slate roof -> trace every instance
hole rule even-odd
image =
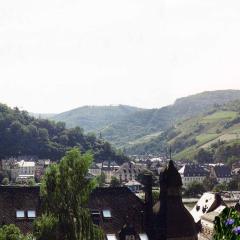
[[[143,219],[144,203],[133,193],[126,187],[119,187],[115,188],[98,188],[93,191],[90,196],[89,203],[89,207],[95,215],[99,211],[100,215],[99,225],[103,228],[105,234],[117,234],[122,228],[126,222],[126,219],[133,224],[134,229],[139,233],[144,232],[143,225]],[[103,210],[110,210],[111,214],[111,218],[103,218]]]
[[[26,214],[28,210],[35,210],[38,217],[40,205],[39,194],[39,187],[19,186],[0,186],[0,225],[5,224],[15,224],[23,233],[27,233],[32,231],[32,224],[34,219],[29,219]],[[25,217],[22,219],[16,219],[16,210],[20,210],[25,212]]]
[[[204,176],[202,177],[207,176],[208,172],[200,165],[196,164],[187,164],[183,166],[179,171],[179,173],[185,177],[191,177],[202,176]]]
[[[231,176],[231,168],[225,165],[216,165],[215,167],[214,165],[214,170],[217,178],[230,178]]]

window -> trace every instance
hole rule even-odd
[[[106,218],[111,218],[112,217],[111,212],[110,210],[103,210],[103,217]]]
[[[148,237],[146,233],[141,233],[143,234],[139,234],[140,240],[148,240]]]
[[[92,212],[91,210],[91,214],[92,220],[95,225],[99,225],[100,223],[100,212],[97,210],[93,210]]]
[[[117,240],[116,235],[114,234],[108,234],[106,235],[107,239],[108,240]]]
[[[17,210],[16,213],[16,218],[24,218],[25,216],[25,214],[23,210]]]
[[[30,218],[36,218],[36,211],[34,210],[28,210],[27,213],[27,217]]]

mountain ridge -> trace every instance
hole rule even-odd
[[[79,116],[76,115],[76,110],[83,109],[89,111],[89,106],[82,107],[71,110],[57,115],[50,119],[61,121],[65,121],[70,127],[69,114],[70,114],[72,118],[80,122],[76,125],[79,126],[88,132],[94,132],[101,135],[105,140],[109,141],[119,148],[127,148],[132,147],[132,144],[137,141],[149,139],[153,136],[156,135],[174,125],[178,121],[194,117],[220,105],[222,105],[232,101],[240,99],[240,90],[229,90],[225,90],[207,91],[181,98],[179,98],[172,104],[161,108],[145,109],[123,105],[117,105],[118,108],[113,115],[112,112],[111,106],[90,106],[93,113],[96,109],[100,112],[105,109],[105,113],[101,113],[102,115],[100,121],[98,118],[98,114],[86,114],[84,111],[80,112],[82,122],[79,121]]]

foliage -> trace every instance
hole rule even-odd
[[[212,178],[208,176],[203,180],[203,185],[206,191],[212,191],[217,184],[217,180],[214,178]]]
[[[153,205],[154,205],[158,202],[159,198],[160,191],[153,190],[152,193]]]
[[[240,181],[238,177],[235,177],[237,178],[233,178],[228,184],[228,188],[227,186],[228,191],[240,191]]]
[[[53,215],[49,214],[44,214],[40,217],[36,219],[38,220],[34,221],[34,226],[33,228],[34,234],[37,240],[46,240],[44,239],[53,240],[57,240],[58,238],[58,222],[56,218]]]
[[[214,186],[213,191],[217,192],[226,191],[228,190],[228,184],[224,182],[222,183],[220,183]]]
[[[103,171],[99,176],[96,177],[96,182],[99,187],[103,187],[105,185],[106,181],[106,176]]]
[[[214,222],[215,224],[214,228],[215,232],[213,239],[216,240],[224,240],[222,239],[231,240],[239,240],[240,238],[240,216],[238,212],[235,209],[231,208],[225,208],[221,214],[217,217],[216,217]]]
[[[23,236],[20,231],[19,228],[12,224],[8,225],[4,225],[4,226],[0,228],[0,240],[28,240],[28,239],[30,240],[30,238]]]
[[[31,116],[25,111],[21,111],[17,108],[12,109],[0,103],[0,158],[17,157],[17,156],[26,155],[38,156],[40,158],[49,158],[53,160],[60,160],[64,155],[66,151],[76,146],[80,148],[82,152],[92,150],[95,160],[100,162],[109,158],[119,163],[121,163],[127,159],[123,154],[119,154],[106,142],[97,138],[93,135],[85,135],[80,127],[66,129],[65,123],[52,121],[43,119],[37,119]]]
[[[139,108],[129,106],[121,105],[116,106],[85,106],[81,107],[65,112],[53,116],[50,118],[56,121],[66,122],[67,127],[75,127],[80,126],[87,132],[100,132],[100,130],[113,123],[122,119],[130,114],[134,113],[140,110]]]
[[[213,161],[213,154],[208,151],[204,150],[206,149],[201,148],[195,156],[196,161],[201,164],[208,163],[212,163]]]
[[[34,186],[36,183],[34,178],[30,178],[27,182],[28,185],[30,186]]]
[[[61,160],[59,164],[55,164],[51,165],[45,174],[41,186],[41,196],[43,204],[43,209],[44,215],[36,223],[35,227],[37,240],[50,239],[51,235],[47,238],[44,234],[51,234],[52,230],[57,232],[57,236],[56,240],[62,239],[69,240],[92,240],[96,239],[101,240],[103,235],[99,229],[92,223],[90,213],[87,207],[88,199],[90,193],[94,186],[94,181],[87,179],[88,169],[93,159],[90,153],[81,154],[78,148],[74,148],[66,153],[66,156]]]
[[[9,180],[6,176],[2,181],[2,185],[9,185]]]
[[[203,194],[206,191],[204,185],[201,183],[194,181],[187,185],[187,186],[184,192],[184,196],[191,197],[198,197],[198,196]]]
[[[121,185],[120,181],[115,177],[112,177],[111,179],[110,186],[113,187],[120,187]]]

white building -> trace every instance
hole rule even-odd
[[[210,177],[214,178],[216,179],[218,183],[225,183],[223,182],[229,183],[232,179],[231,168],[225,165],[219,164],[217,165],[211,166],[210,171]]]
[[[30,161],[20,160],[22,161],[18,161],[15,165],[14,168],[11,169],[11,179],[14,181],[22,180],[31,178],[35,178],[35,172],[36,168],[35,166],[35,162],[31,161]]]
[[[144,165],[135,163],[133,162],[127,162],[120,166],[120,168],[116,171],[114,172],[114,176],[122,182],[127,182],[132,180],[136,180],[138,176],[142,171],[146,170],[146,167]]]
[[[183,166],[179,171],[180,174],[182,179],[183,187],[188,187],[186,186],[193,182],[198,182],[202,183],[203,181],[206,177],[208,173],[203,167],[197,164],[187,164]]]
[[[95,163],[93,163],[89,169],[89,173],[93,175],[93,176],[97,176],[101,175],[101,167],[99,166]]]

